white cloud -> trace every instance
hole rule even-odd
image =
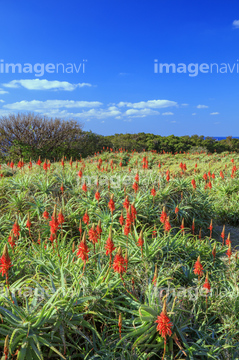
[[[211,113],[209,114],[211,115],[219,115],[219,112],[213,112]]]
[[[197,108],[200,109],[205,109],[209,107],[206,105],[197,105]]]
[[[133,117],[143,117],[155,115],[159,115],[160,113],[157,111],[150,109],[145,108],[143,109],[129,109],[122,115]]]
[[[84,83],[72,84],[68,82],[64,81],[59,81],[55,80],[53,81],[49,81],[45,79],[26,79],[24,80],[13,80],[8,83],[2,84],[4,87],[11,88],[16,88],[23,87],[29,90],[59,90],[72,91],[76,89],[78,87],[91,87],[92,85],[88,83]]]
[[[183,107],[186,107],[190,105],[185,103],[180,105]]]
[[[4,100],[0,100],[1,104],[2,103],[6,102]]]
[[[7,109],[14,110],[23,111],[21,110],[30,111],[39,111],[47,109],[49,110],[53,109],[66,108],[81,108],[98,107],[102,105],[102,103],[97,101],[84,101],[62,100],[53,100],[41,101],[37,100],[27,101],[24,100],[22,101],[4,105],[3,107]]]
[[[115,117],[122,113],[119,112],[121,111],[117,111],[113,110],[111,111],[107,109],[92,109],[88,110],[76,113],[68,112],[65,110],[60,111],[58,110],[51,110],[47,112],[44,112],[44,114],[50,117],[64,117],[64,118],[68,117],[75,118],[79,118],[88,121],[93,118],[98,119],[103,119],[111,117]]]
[[[234,20],[232,24],[234,28],[239,28],[239,20]]]
[[[3,90],[1,87],[0,90],[0,94],[5,94],[10,92]]]
[[[147,108],[164,108],[173,106],[177,106],[177,102],[173,101],[165,100],[150,100],[148,101],[143,101],[135,103],[127,102],[121,102],[117,104],[119,108],[120,107],[129,107],[138,109]]]
[[[192,115],[196,115],[196,113],[192,113]]]
[[[77,118],[87,121],[94,118],[104,120],[108,118],[112,118],[127,121],[133,118],[142,118],[150,116],[157,116],[161,114],[156,108],[169,106],[169,104],[173,103],[175,107],[176,102],[171,102],[167,100],[156,100],[137,103],[120,103],[120,106],[127,107],[123,109],[117,106],[113,103],[106,105],[98,101],[86,101],[64,100],[48,100],[44,101],[36,100],[27,101],[26,99],[18,102],[2,105],[2,109],[12,111],[35,111],[33,112],[44,114],[50,117]],[[173,112],[165,112],[164,115],[173,115]],[[131,104],[132,104],[132,108],[127,108]],[[142,104],[148,105],[142,108]]]
[[[115,106],[110,106],[109,105],[108,110],[117,110],[119,109]]]
[[[174,115],[174,113],[172,112],[165,112],[163,113],[162,114],[162,115],[166,115],[166,116],[170,115]]]
[[[171,123],[176,123],[176,121],[171,121]]]

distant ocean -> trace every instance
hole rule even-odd
[[[213,137],[214,139],[218,141],[223,140],[224,140],[228,137]],[[239,137],[232,136],[234,137],[231,138],[239,139]]]

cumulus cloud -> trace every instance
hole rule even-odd
[[[150,109],[145,108],[143,109],[130,109],[126,110],[126,112],[122,115],[126,116],[135,117],[143,117],[155,115],[159,115],[160,113],[158,111]]]
[[[166,116],[170,115],[174,115],[174,113],[172,112],[165,112],[163,113],[162,114],[162,115],[166,115]]]
[[[44,112],[44,114],[50,117],[74,118],[78,118],[87,121],[89,121],[89,119],[103,119],[111,117],[115,117],[122,113],[120,113],[120,111],[104,109],[91,109],[89,110],[85,110],[77,113],[69,112],[66,110],[50,110],[46,112]]]
[[[205,109],[209,107],[206,105],[197,105],[197,108],[200,109]]]
[[[106,105],[98,101],[86,101],[64,100],[45,100],[47,101],[35,100],[28,101],[23,99],[22,101],[1,105],[5,112],[6,110],[13,111],[32,111],[46,115],[50,117],[60,117],[65,118],[69,117],[82,119],[86,121],[94,118],[103,120],[109,118],[113,118],[119,120],[129,121],[133,118],[142,118],[150,116],[156,116],[161,115],[157,108],[171,106],[177,106],[176,102],[165,100],[159,100],[143,101],[138,103],[122,102],[117,105],[113,103]],[[173,112],[166,112],[162,115],[173,115]]]
[[[211,115],[219,115],[219,112],[213,112],[211,113],[209,114]]]
[[[173,106],[177,106],[177,102],[173,101],[165,100],[149,100],[147,101],[143,101],[135,103],[127,102],[120,102],[117,104],[119,108],[120,107],[127,107],[139,109],[146,108],[164,108]]]
[[[234,28],[239,28],[239,20],[234,20],[232,24]]]
[[[7,109],[14,110],[23,111],[21,110],[30,111],[38,111],[42,110],[47,109],[72,108],[91,108],[98,107],[102,105],[102,103],[97,101],[84,101],[62,100],[50,100],[42,101],[36,100],[28,101],[22,100],[24,101],[17,102],[10,104],[5,104],[3,107]]]
[[[64,81],[59,81],[55,80],[53,81],[49,81],[45,79],[26,79],[22,80],[13,80],[8,83],[2,84],[4,87],[11,88],[19,88],[21,87],[25,88],[29,90],[59,90],[72,91],[74,90],[78,87],[91,87],[92,85],[88,83],[84,83],[72,84],[68,82]]]

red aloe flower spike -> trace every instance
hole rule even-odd
[[[111,224],[109,232],[109,236],[106,243],[105,247],[106,253],[106,255],[110,255],[110,265],[108,266],[111,266],[112,258],[112,253],[115,249],[115,248],[112,238],[112,226]]]
[[[61,240],[63,237],[63,229],[62,225],[65,221],[65,219],[62,213],[62,209],[61,208],[57,218],[58,220],[58,224],[61,225]]]
[[[3,253],[1,257],[0,258],[0,274],[1,272],[3,277],[5,274],[6,280],[7,285],[9,285],[8,282],[8,278],[9,274],[8,274],[10,267],[12,267],[10,256],[9,256],[7,244],[5,244],[3,251]]]
[[[230,237],[230,233],[229,231],[228,236],[226,240],[226,244],[228,247],[231,242]]]
[[[100,242],[102,230],[101,225],[101,220],[99,220],[97,226],[96,230],[97,230],[99,237],[99,244]]]
[[[158,272],[157,268],[157,264],[155,264],[155,268],[154,275],[152,282],[154,285],[155,287],[157,283]]]
[[[134,203],[131,205],[131,217],[133,224],[135,222],[137,213],[136,209],[134,205],[136,203],[132,202]]]
[[[160,222],[164,224],[167,218],[167,215],[166,210],[164,205],[160,218]]]
[[[151,191],[151,194],[154,198],[156,195],[156,191],[154,185]]]
[[[88,210],[87,208],[83,217],[83,221],[87,226],[89,223],[89,219]]]
[[[20,231],[20,227],[17,220],[16,220],[14,224],[12,229],[14,234],[17,238],[18,239]]]
[[[121,247],[119,247],[116,255],[115,256],[113,263],[113,268],[115,272],[117,272],[122,276],[123,273],[126,272],[125,260],[122,255],[122,252]]]
[[[200,261],[200,256],[198,256],[198,258],[194,266],[194,268],[193,272],[198,275],[198,280],[200,280],[200,278],[203,274],[203,267]]]
[[[82,187],[82,189],[86,194],[87,190],[87,186],[85,181]]]
[[[205,282],[203,286],[203,288],[207,289],[206,290],[207,295],[209,293],[211,288],[208,278],[208,270],[206,273],[206,277]]]
[[[108,206],[110,210],[112,215],[113,215],[113,211],[115,210],[115,204],[113,198],[114,194],[112,194],[110,200],[108,204]]]
[[[212,236],[212,231],[213,227],[212,223],[212,219],[211,218],[210,226],[208,228],[210,231],[210,240]]]
[[[31,223],[30,219],[30,215],[28,212],[28,218],[27,219],[26,226],[29,230],[29,234],[30,233]]]
[[[8,238],[8,242],[13,250],[14,253],[14,248],[16,244],[14,240],[14,234],[12,229],[10,232],[10,234]]]
[[[46,160],[46,158],[43,165],[43,171],[44,169],[47,173],[48,168]]]
[[[211,288],[208,278],[208,272],[207,270],[205,282],[203,286],[204,289],[205,287],[206,291],[206,310],[208,306],[208,293],[209,293]]]
[[[46,209],[43,213],[43,217],[46,219],[50,218],[49,217],[49,214]]]
[[[57,219],[56,210],[56,204],[54,207],[52,218],[53,219],[49,222],[51,234],[56,234],[56,233],[58,229],[59,224]]]
[[[65,219],[62,213],[62,209],[60,209],[60,211],[58,215],[58,222],[59,224],[63,224],[65,221]]]
[[[89,239],[93,244],[94,246],[94,254],[95,252],[95,244],[98,243],[98,237],[99,235],[96,229],[95,230],[95,225],[94,223],[88,233]]]
[[[121,212],[121,215],[119,219],[120,225],[123,226],[124,224],[123,209]]]
[[[143,258],[143,247],[144,241],[143,236],[143,232],[141,229],[139,236],[137,246],[140,246],[141,248],[141,254]]]
[[[223,240],[223,241],[222,245],[224,245],[225,233],[225,226],[224,224],[223,229],[221,233],[221,237]]]
[[[83,273],[84,273],[86,262],[87,260],[88,262],[88,254],[90,250],[89,249],[86,243],[86,236],[85,232],[84,232],[82,240],[79,245],[78,248],[77,254],[76,255],[81,258],[84,263]]]
[[[40,167],[41,164],[41,160],[39,155],[39,158],[37,162],[37,166],[38,164]]]
[[[166,352],[166,339],[167,335],[171,337],[172,333],[171,329],[173,325],[170,320],[167,314],[166,305],[166,300],[165,298],[163,308],[161,314],[158,316],[156,321],[154,322],[158,324],[156,329],[159,333],[164,339],[164,351],[162,359],[163,360]]]
[[[100,195],[100,194],[98,190],[97,190],[95,194],[95,198],[98,202],[99,205]]]
[[[123,204],[123,206],[127,211],[130,205],[130,203],[128,199],[128,195],[127,195]]]
[[[171,228],[171,225],[169,221],[169,217],[167,217],[165,222],[164,223],[164,228],[165,232],[169,232]]]
[[[132,188],[134,189],[135,195],[139,189],[139,186],[137,182],[134,182],[132,186]]]

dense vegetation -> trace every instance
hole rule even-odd
[[[0,174],[0,255],[0,282],[1,286],[0,303],[0,348],[5,359],[138,359],[183,359],[237,359],[239,355],[239,306],[238,285],[239,269],[238,256],[231,247],[231,240],[227,228],[228,224],[237,225],[239,217],[238,202],[239,198],[238,155],[229,153],[216,154],[158,154],[154,152],[125,152],[101,151],[93,157],[72,162],[64,158],[59,162],[43,161],[33,162],[2,163]],[[219,224],[223,242],[218,241],[220,235],[214,229]],[[169,319],[170,323],[166,326],[162,319]]]
[[[43,159],[47,158],[52,161],[59,160],[64,156],[75,159],[80,157],[85,158],[99,152],[102,148],[115,150],[122,148],[128,151],[143,151],[170,152],[176,154],[182,152],[207,152],[211,153],[215,152],[219,153],[227,151],[234,151],[239,152],[239,139],[229,137],[225,140],[217,141],[214,138],[194,135],[195,136],[184,136],[180,137],[172,135],[163,137],[159,135],[141,133],[135,134],[117,134],[110,136],[104,136],[82,130],[82,125],[74,121],[65,121],[59,118],[51,119],[30,113],[27,114],[21,113],[2,117],[0,120],[0,160],[5,161],[18,160],[21,156],[26,162],[30,159],[37,160],[39,156]]]

